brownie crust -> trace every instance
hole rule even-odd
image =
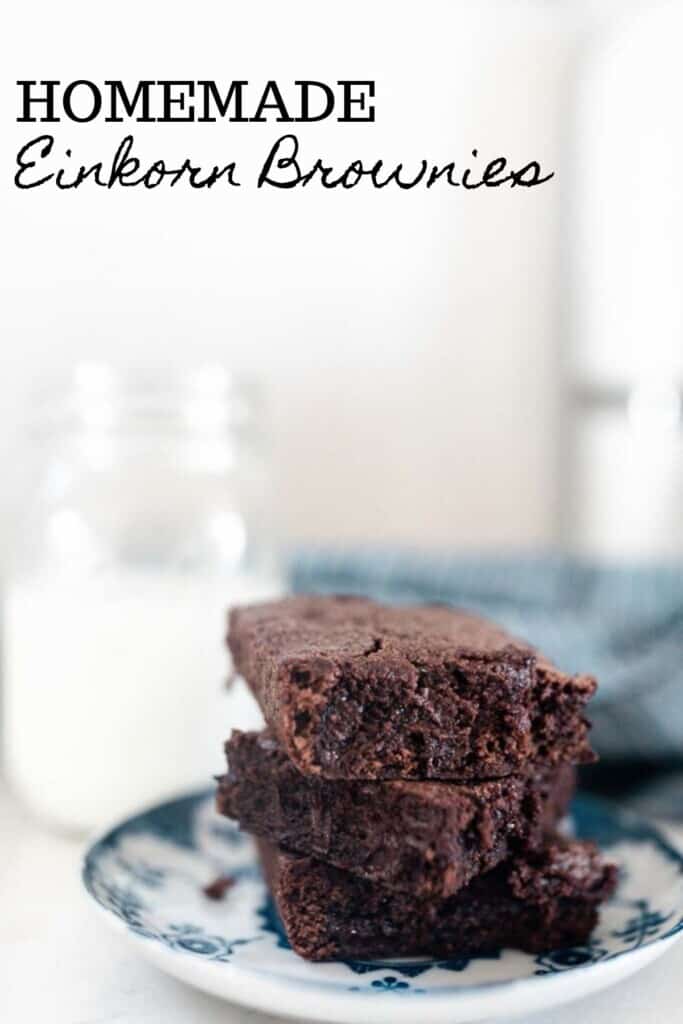
[[[445,900],[427,900],[387,889],[309,857],[290,854],[258,840],[262,868],[293,951],[310,960],[412,956],[448,957],[494,951],[502,947],[515,947],[532,953],[584,944],[598,921],[598,906],[613,892],[616,882],[616,867],[605,863],[592,843],[554,839],[542,850],[479,877],[458,894]]]
[[[483,618],[443,606],[389,607],[362,598],[335,596],[300,596],[232,610],[230,617],[228,641],[236,670],[244,676],[280,745],[302,773],[333,779],[487,779],[517,773],[530,763],[584,763],[594,759],[587,737],[589,727],[582,711],[597,687],[593,677],[565,675],[534,649]]]
[[[444,898],[453,894],[482,872],[488,871],[519,850],[540,843],[544,834],[552,830],[567,809],[574,787],[574,768],[566,764],[483,782],[458,783],[431,781],[344,781],[301,775],[268,732],[234,732],[225,747],[230,771],[219,779],[217,806],[219,813],[238,820],[241,828],[295,852],[312,856],[367,879],[421,896]]]

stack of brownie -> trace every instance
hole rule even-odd
[[[393,608],[355,597],[295,597],[232,611],[228,641],[236,670],[244,677],[264,713],[267,729],[259,733],[234,732],[226,745],[229,772],[219,780],[217,808],[256,836],[264,872],[292,949],[308,959],[421,955],[444,957],[511,946],[537,952],[585,942],[596,923],[599,905],[614,889],[615,873],[593,844],[565,838],[555,831],[572,795],[575,764],[592,760],[583,708],[597,685],[591,677],[565,675],[533,649],[482,618],[440,606]]]

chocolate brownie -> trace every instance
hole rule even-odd
[[[441,898],[451,895],[477,875],[491,869],[524,845],[540,842],[543,833],[552,830],[566,809],[573,789],[573,766],[544,767],[524,775],[511,775],[498,780],[465,783],[401,780],[383,782],[331,780],[301,775],[270,734],[234,732],[226,745],[230,773],[220,778],[217,799],[218,812],[238,820],[242,828],[296,852],[313,856],[389,887]]]
[[[590,676],[563,674],[530,645],[514,638],[484,618],[442,606],[390,607],[357,597],[301,596],[232,610],[228,640],[237,671],[245,677],[279,743],[301,772],[332,778],[381,779],[483,779],[513,774],[529,763],[587,762],[593,759],[582,710],[597,686]]]
[[[593,844],[555,838],[539,851],[509,862],[474,880],[461,892],[444,900],[427,900],[384,888],[314,859],[281,851],[261,840],[258,845],[263,869],[291,947],[301,956],[312,960],[413,956],[421,955],[448,958],[458,955],[489,952],[505,946],[536,953],[585,943],[597,922],[599,904],[613,892],[616,882],[616,868],[604,862]]]

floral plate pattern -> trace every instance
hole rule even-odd
[[[572,829],[578,836],[596,839],[620,867],[619,891],[603,910],[599,926],[587,945],[534,956],[506,949],[484,956],[445,959],[345,960],[327,964],[310,964],[292,953],[261,878],[251,840],[214,812],[211,792],[204,791],[161,804],[116,826],[89,847],[83,863],[83,884],[108,919],[137,942],[140,951],[169,973],[218,996],[281,1015],[340,1022],[413,1022],[418,1002],[425,1019],[450,1022],[479,1020],[504,1012],[508,1017],[561,1003],[614,983],[650,961],[683,933],[683,857],[656,828],[641,819],[588,798],[577,798],[572,809]],[[202,890],[219,876],[229,876],[233,882],[222,900],[210,900]]]

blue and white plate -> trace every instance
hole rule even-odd
[[[290,950],[260,875],[251,840],[213,812],[211,793],[200,792],[160,805],[118,825],[89,847],[83,866],[83,883],[106,919],[129,936],[144,956],[175,977],[224,999],[275,1014],[318,1021],[389,1024],[414,1024],[415,1020],[459,1022],[529,1013],[575,999],[619,981],[663,953],[683,931],[683,858],[657,829],[642,820],[585,798],[578,798],[573,809],[573,829],[579,836],[595,838],[621,868],[618,892],[602,912],[599,926],[587,945],[534,956],[508,950],[482,957],[463,956],[445,960],[348,960],[316,965],[300,959]],[[221,901],[209,900],[202,888],[223,874],[236,880]]]

